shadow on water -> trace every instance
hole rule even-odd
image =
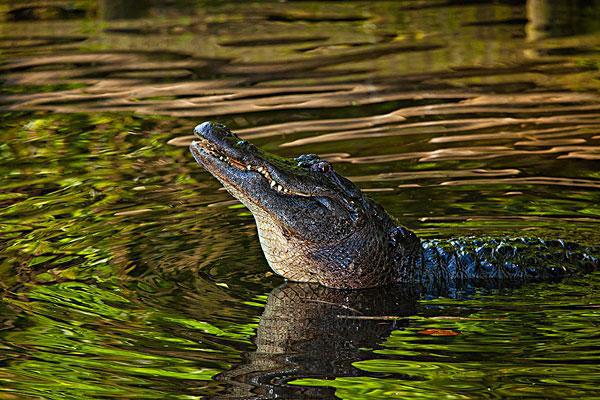
[[[271,273],[261,253],[252,216],[193,161],[187,150],[192,127],[205,118],[219,120],[267,150],[283,156],[317,152],[384,206],[394,217],[426,239],[466,235],[535,236],[598,244],[600,131],[600,4],[596,1],[499,1],[301,2],[115,1],[0,2],[0,398],[51,399],[108,398],[334,398],[357,399],[412,398],[593,398],[597,393],[600,358],[598,345],[599,274],[518,288],[474,289],[456,293],[425,293],[404,289],[346,292],[283,282]]]

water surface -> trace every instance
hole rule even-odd
[[[560,238],[585,244],[600,244],[600,4],[596,1],[469,1],[329,2],[240,2],[60,1],[0,1],[0,399],[154,398],[332,398],[355,399],[420,398],[598,398],[600,383],[599,313],[600,274],[553,283],[436,295],[417,294],[406,288],[393,291],[341,292],[312,286],[287,284],[271,273],[261,252],[251,214],[194,163],[187,149],[193,126],[206,119],[223,122],[261,147],[283,156],[317,152],[384,206],[391,215],[423,237],[500,235]]]

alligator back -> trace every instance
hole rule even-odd
[[[589,273],[599,268],[600,260],[600,247],[588,247],[559,240],[545,240],[537,238],[483,238],[467,237],[447,240],[437,239],[422,241],[422,256],[418,262],[419,280],[426,288],[449,289],[473,284],[485,287],[511,286],[529,282],[550,281],[578,274]]]

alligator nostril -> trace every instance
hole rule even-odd
[[[212,123],[210,121],[206,121],[198,125],[194,128],[194,133],[198,135],[201,135],[207,133],[211,128]]]

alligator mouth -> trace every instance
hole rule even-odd
[[[310,194],[297,191],[289,188],[284,184],[275,180],[269,170],[273,168],[261,163],[246,163],[230,155],[225,151],[210,141],[198,135],[196,140],[191,145],[192,153],[200,157],[205,156],[211,159],[226,171],[231,171],[228,169],[233,169],[239,173],[251,173],[261,175],[266,181],[269,188],[282,194],[309,197]],[[218,176],[226,181],[231,182],[226,172],[221,173],[205,163],[205,168],[211,173]]]

